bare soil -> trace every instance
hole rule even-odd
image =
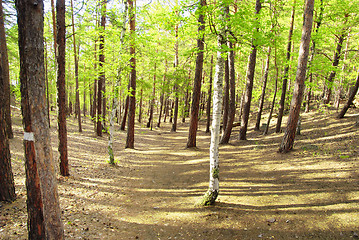
[[[317,111],[302,115],[302,135],[296,137],[295,150],[285,155],[276,153],[283,134],[273,134],[274,118],[269,136],[252,130],[253,121],[248,133],[248,141],[238,141],[238,127],[234,130],[230,144],[220,146],[220,194],[216,205],[209,207],[200,207],[196,205],[207,189],[209,177],[209,145],[210,135],[204,132],[205,126],[201,125],[198,134],[198,147],[194,149],[185,149],[188,132],[188,123],[179,123],[177,133],[170,133],[170,123],[162,123],[162,127],[148,130],[143,123],[137,125],[134,150],[124,149],[126,132],[116,131],[114,150],[117,163],[115,167],[108,164],[107,144],[108,135],[96,138],[91,120],[85,119],[82,133],[77,132],[76,120],[71,117],[68,121],[68,138],[70,170],[71,177],[58,177],[58,186],[65,230],[66,239],[141,239],[145,240],[160,239],[334,239],[358,239],[359,229],[359,139],[358,128],[354,124],[358,118],[358,110],[352,108],[346,118],[339,120],[334,118],[336,112],[327,110]],[[11,141],[12,164],[16,184],[17,200],[12,203],[0,203],[0,239],[27,239],[27,230],[26,195],[22,139],[23,135],[20,112],[14,111],[14,137]],[[53,114],[51,128],[54,159],[58,160],[56,118]]]

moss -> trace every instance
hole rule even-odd
[[[215,191],[208,189],[208,190],[205,194],[203,198],[200,202],[199,205],[202,206],[207,206],[214,205],[214,204],[216,200],[218,195],[218,191],[216,189]]]
[[[212,176],[215,180],[217,178],[218,180],[219,176],[219,168],[214,168],[212,171]]]

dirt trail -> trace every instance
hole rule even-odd
[[[296,139],[295,151],[285,155],[276,153],[282,134],[271,134],[264,137],[260,132],[248,131],[248,141],[237,141],[238,129],[234,130],[232,144],[221,146],[220,153],[220,195],[216,206],[203,208],[195,206],[208,187],[209,170],[209,143],[210,135],[203,132],[204,126],[200,126],[197,149],[185,149],[188,125],[179,123],[178,133],[170,133],[170,123],[163,123],[161,128],[151,131],[143,126],[136,129],[135,150],[124,149],[125,132],[116,132],[115,153],[117,166],[109,166],[107,151],[107,136],[98,139],[93,132],[93,127],[88,119],[83,125],[84,133],[77,133],[76,121],[72,119],[68,120],[69,136],[69,146],[70,178],[59,177],[59,189],[66,239],[73,239],[231,239],[354,239],[358,237],[359,229],[359,155],[357,146],[359,142],[358,127],[354,126],[356,116],[354,111],[344,120],[335,120],[332,115],[317,112],[303,115],[302,134]],[[18,200],[11,204],[1,203],[0,212],[0,239],[27,239],[26,230],[26,191],[24,184],[23,152],[21,139],[22,130],[19,112],[15,112],[14,126],[15,137],[11,142],[11,148]],[[52,131],[52,139],[55,160],[57,158],[57,140],[55,120],[53,116]]]

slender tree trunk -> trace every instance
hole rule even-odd
[[[206,6],[206,0],[201,0],[199,8],[200,13],[198,19],[198,23],[199,25],[198,30],[197,49],[198,49],[196,62],[195,75],[193,85],[193,89],[191,109],[189,132],[186,148],[191,148],[196,147],[196,138],[198,127],[198,122],[199,104],[201,92],[201,85],[203,70],[203,64],[204,52],[203,54],[204,46],[204,38],[205,22],[204,18],[203,7]]]
[[[226,131],[225,130],[227,126],[228,119],[229,101],[229,65],[228,54],[226,54],[225,65],[224,83],[224,87],[223,106],[223,110],[222,131]]]
[[[211,57],[210,71],[209,82],[208,97],[207,104],[207,108],[206,112],[207,116],[206,131],[204,132],[208,133],[210,132],[211,114],[211,106],[212,90],[213,72],[213,54]]]
[[[153,77],[153,84],[152,99],[150,101],[150,107],[149,118],[147,124],[147,128],[151,128],[152,131],[153,125],[153,116],[155,100],[156,88],[156,62],[155,64],[155,68],[154,66],[155,73]]]
[[[58,54],[57,39],[57,25],[55,9],[54,0],[51,0],[51,7],[52,17],[52,21],[53,37],[55,58],[57,58]]]
[[[11,159],[9,142],[8,135],[6,117],[6,101],[5,80],[3,76],[2,59],[0,59],[0,119],[0,178],[1,182],[0,187],[0,201],[12,201],[16,199],[14,180],[11,164]]]
[[[171,113],[172,125],[171,132],[176,132],[177,128],[178,109],[179,96],[178,95],[178,85],[176,82],[174,85],[174,107],[172,107],[171,112],[173,112],[173,118],[172,120],[172,115]],[[175,47],[175,57],[174,66],[177,72],[177,68],[179,63],[178,48],[179,50],[178,39],[178,24],[176,24],[175,29],[175,36],[176,40]]]
[[[248,64],[246,82],[246,88],[245,95],[244,99],[243,112],[241,120],[241,125],[239,139],[242,140],[247,140],[246,136],[248,125],[250,109],[251,101],[252,97],[253,81],[255,72],[256,60],[257,51],[257,47],[255,44],[255,39],[253,39],[252,48],[252,50],[250,54]],[[256,14],[260,14],[259,13],[261,9],[261,0],[256,0]],[[259,31],[259,29],[256,30]]]
[[[359,83],[359,71],[358,71],[355,85],[354,86],[352,89],[349,97],[348,100],[341,111],[338,115],[337,118],[343,118],[345,114],[349,108],[351,104],[352,104],[355,97],[358,91]]]
[[[122,131],[126,130],[125,129],[127,118],[128,113],[129,101],[129,96],[127,96],[126,99],[124,108],[124,112],[121,124],[120,130]]]
[[[294,1],[292,11],[290,27],[287,47],[286,60],[287,62],[285,66],[283,79],[282,86],[282,90],[280,102],[276,128],[276,133],[279,133],[281,130],[281,125],[284,112],[285,104],[286,94],[288,79],[289,69],[290,65],[289,63],[291,55],[292,42],[292,38],[294,25],[295,13],[295,9],[296,1]]]
[[[82,133],[81,116],[80,100],[79,93],[79,84],[78,61],[78,56],[76,42],[75,30],[74,11],[73,4],[73,0],[70,1],[71,5],[72,13],[71,17],[72,21],[72,29],[73,35],[72,33],[73,41],[74,57],[75,73],[75,77],[76,87],[75,91],[76,91],[75,95],[76,99],[76,103],[75,104],[78,121],[78,131]]]
[[[235,117],[235,112],[236,108],[235,99],[236,98],[235,93],[235,68],[234,63],[235,59],[234,52],[234,44],[230,41],[228,41],[228,48],[231,50],[228,52],[229,78],[229,85],[230,95],[228,113],[228,117],[226,127],[223,132],[223,135],[220,143],[222,144],[226,144],[229,142],[233,126],[233,124]]]
[[[86,103],[86,84],[87,86],[86,81],[88,79],[84,78],[83,81],[83,88],[84,86],[83,95],[83,116],[85,119],[87,110]],[[85,70],[86,72],[86,67]]]
[[[25,0],[15,0],[17,12],[19,39],[20,73],[21,93],[21,104],[23,116],[25,160],[26,177],[27,197],[29,239],[64,239],[64,229],[61,220],[61,212],[58,195],[56,177],[54,170],[54,166],[49,128],[46,107],[46,95],[44,70],[43,17],[43,1],[37,1],[36,4],[30,4]]]
[[[308,57],[309,53],[309,49],[313,19],[314,0],[306,0],[306,5],[305,7],[302,34],[300,49],[299,51],[298,64],[296,76],[296,80],[290,109],[286,131],[279,149],[279,153],[285,153],[290,151],[293,147],[296,132],[297,124],[299,118],[302,99],[305,86],[304,83],[306,74]]]
[[[139,109],[139,111],[138,122],[141,123],[142,121],[142,114],[143,98],[143,88],[141,88],[140,93]]]
[[[11,139],[13,138],[12,124],[11,117],[11,110],[10,103],[11,105],[10,88],[9,66],[8,57],[7,46],[5,29],[4,20],[4,15],[2,3],[1,1],[0,6],[0,52],[2,68],[2,77],[4,84],[4,88],[3,88],[5,99],[4,97],[5,105],[5,111],[6,129],[8,138]]]
[[[95,77],[93,87],[93,99],[91,99],[93,104],[92,103],[92,108],[91,117],[95,124],[96,124],[97,120],[96,122],[95,120],[97,109],[97,97],[98,93],[97,92],[98,81]],[[96,55],[97,49],[97,45],[95,40],[95,50],[94,48],[95,55],[95,59],[97,59],[97,53]],[[97,61],[95,61],[94,66],[94,70],[97,71]]]
[[[129,8],[130,30],[130,53],[131,57],[130,62],[131,69],[129,86],[130,90],[129,102],[128,125],[127,131],[126,148],[134,148],[135,116],[136,98],[135,100],[136,92],[136,69],[135,46],[135,20],[136,20],[134,7],[133,0],[128,0]]]
[[[213,117],[211,133],[210,154],[210,174],[209,187],[201,203],[203,205],[213,205],[218,197],[219,191],[219,151],[220,129],[220,125],[222,109],[223,93],[223,84],[224,64],[225,60],[223,59],[222,54],[226,51],[222,48],[226,44],[225,29],[226,28],[222,27],[217,37],[218,44],[216,69],[214,80],[213,105]],[[226,6],[222,3],[219,19],[220,22],[224,22]]]
[[[66,58],[65,53],[66,43],[65,34],[66,36],[65,21],[65,0],[57,0],[56,4],[57,18],[57,36],[58,54],[57,61],[58,71],[57,75],[58,105],[58,132],[59,144],[58,149],[60,156],[60,174],[63,176],[68,176],[69,174],[68,160],[67,139],[67,127],[66,118],[67,114],[66,103],[66,82],[65,78],[66,70]]]
[[[268,51],[266,63],[264,72],[263,81],[262,91],[261,96],[259,100],[259,104],[257,118],[255,128],[255,130],[259,131],[260,129],[260,125],[262,114],[264,102],[267,82],[269,71],[270,57],[271,51],[271,47],[268,47]]]

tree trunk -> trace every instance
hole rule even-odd
[[[222,27],[217,37],[218,44],[216,69],[214,80],[213,105],[213,117],[211,133],[210,152],[210,172],[209,187],[202,200],[201,204],[205,206],[214,204],[218,196],[219,192],[219,151],[220,129],[220,125],[222,110],[223,92],[223,84],[224,64],[225,60],[223,59],[222,54],[226,51],[222,48],[226,44],[225,29],[226,28]],[[225,16],[226,7],[222,3],[219,19],[218,20],[223,23]]]
[[[130,30],[130,53],[131,57],[130,62],[131,69],[129,87],[130,88],[129,105],[128,122],[127,135],[126,144],[125,148],[134,148],[134,138],[135,122],[136,98],[135,100],[136,92],[136,69],[135,46],[135,20],[136,20],[134,7],[133,0],[128,0],[129,8]]]
[[[276,133],[279,133],[281,130],[281,125],[284,112],[286,95],[287,86],[290,63],[289,63],[291,55],[292,38],[294,25],[295,13],[295,9],[296,1],[294,1],[292,11],[290,27],[288,39],[287,49],[286,56],[286,60],[287,62],[285,66],[283,79],[282,86],[282,91],[281,96],[277,121],[276,128]]]
[[[63,176],[68,176],[69,174],[68,160],[67,139],[67,127],[66,118],[67,114],[66,103],[66,82],[65,78],[66,70],[66,62],[65,50],[66,46],[65,39],[66,32],[65,25],[65,0],[57,0],[56,4],[57,18],[57,36],[58,54],[57,61],[58,71],[57,75],[58,105],[58,132],[59,144],[58,149],[60,156],[60,174]]]
[[[55,58],[57,58],[58,54],[57,37],[57,23],[56,19],[57,19],[56,15],[55,10],[54,0],[51,0],[51,4],[52,20],[52,28],[53,32],[54,48]]]
[[[31,4],[26,0],[15,0],[17,12],[19,39],[20,73],[21,93],[22,98],[21,103],[23,117],[24,135],[25,162],[26,176],[28,219],[29,239],[64,239],[64,229],[61,220],[61,212],[58,195],[56,177],[54,170],[54,166],[46,106],[46,95],[44,69],[43,8],[43,1],[37,1],[36,4]]]
[[[102,14],[101,17],[101,32],[99,38],[99,67],[100,75],[98,81],[98,87],[97,92],[98,90],[97,101],[97,120],[96,118],[97,126],[97,136],[102,136],[103,127],[102,124],[102,119],[100,119],[104,116],[102,114],[103,98],[103,88],[105,80],[104,63],[105,65],[104,44],[104,34],[106,22],[106,0],[103,0],[101,3]]]
[[[297,124],[299,117],[301,104],[303,95],[305,78],[306,74],[309,51],[313,18],[314,0],[306,0],[306,5],[305,7],[302,34],[300,49],[299,51],[298,64],[294,89],[287,126],[286,131],[279,149],[279,153],[286,153],[290,151],[293,147],[296,131]]]
[[[226,54],[225,65],[224,73],[225,71],[224,78],[224,88],[223,105],[223,109],[222,126],[222,131],[225,131],[227,125],[228,119],[229,101],[229,65],[228,54]]]
[[[245,95],[244,99],[243,112],[241,120],[241,125],[239,139],[242,140],[247,140],[246,136],[248,125],[250,109],[251,101],[252,97],[253,81],[255,72],[256,60],[257,51],[257,47],[255,44],[255,39],[253,39],[252,48],[249,58],[246,81],[246,88]],[[258,15],[261,9],[261,2],[260,0],[256,0],[256,14]],[[259,31],[258,27],[256,31]]]
[[[126,122],[128,113],[129,101],[129,96],[127,96],[126,99],[124,109],[123,119],[122,120],[120,130],[123,131],[125,130]]]
[[[155,100],[156,88],[156,62],[155,64],[155,68],[154,66],[155,73],[153,79],[153,87],[152,98],[150,102],[150,107],[149,118],[147,124],[147,128],[151,128],[152,131],[153,125],[153,116]]]
[[[11,119],[10,94],[10,88],[9,67],[8,56],[6,38],[5,28],[4,21],[4,15],[2,3],[1,1],[0,6],[0,52],[2,68],[2,77],[4,84],[3,92],[4,90],[5,111],[6,129],[8,138],[11,139],[13,138],[12,123]]]
[[[208,97],[207,104],[207,108],[206,112],[207,116],[206,131],[204,132],[208,133],[210,132],[211,114],[211,104],[212,90],[213,72],[213,54],[211,57],[210,71],[209,82]]]
[[[93,93],[93,97],[92,102],[93,102],[92,106],[92,110],[93,110],[91,113],[92,120],[96,123],[95,119],[97,110],[97,97],[98,93],[97,92],[98,81],[95,77],[93,86],[94,90]],[[96,55],[97,49],[97,45],[95,40],[95,50],[94,48],[95,55],[95,59],[97,59],[97,53]],[[97,71],[97,61],[95,61],[94,66],[94,70]]]
[[[9,142],[7,128],[6,116],[6,112],[7,104],[5,100],[6,98],[5,93],[6,95],[5,86],[6,86],[3,75],[2,60],[1,58],[0,67],[0,179],[1,183],[0,186],[0,201],[12,201],[16,199],[14,180],[11,164],[11,159]]]
[[[254,130],[260,131],[260,125],[262,114],[264,102],[267,82],[269,71],[270,57],[271,51],[271,47],[268,47],[268,51],[266,63],[264,72],[263,81],[262,91],[261,96],[259,100],[259,104],[257,118],[255,128]]]
[[[203,54],[204,46],[204,35],[205,25],[203,9],[206,5],[206,0],[201,0],[199,8],[200,13],[198,18],[198,22],[199,26],[198,26],[197,53],[196,63],[195,74],[193,85],[193,90],[191,107],[190,120],[189,133],[186,147],[191,148],[196,147],[196,138],[198,127],[198,120],[199,106],[201,91],[201,85],[203,69],[203,64],[204,52]]]
[[[172,106],[171,112],[173,112],[173,118],[172,120],[172,115],[171,113],[172,125],[171,132],[176,132],[177,128],[178,109],[178,104],[179,100],[178,93],[178,85],[175,81],[174,88],[174,93],[175,97],[174,104],[174,109]],[[175,45],[175,56],[174,67],[177,71],[178,63],[179,65],[178,47],[179,49],[178,42],[178,22],[175,27],[175,36],[176,40]]]
[[[349,97],[348,100],[341,111],[338,115],[337,118],[343,118],[348,109],[349,109],[350,105],[352,105],[354,99],[357,93],[359,85],[359,72],[358,70],[356,82],[353,88],[352,89]]]
[[[70,1],[71,5],[72,15],[71,14],[72,24],[72,29],[73,35],[72,33],[73,41],[74,57],[75,73],[75,77],[76,87],[75,92],[76,90],[75,97],[76,95],[76,100],[75,104],[78,121],[78,131],[82,133],[81,116],[80,100],[79,93],[79,84],[78,61],[78,56],[76,43],[75,30],[74,11],[73,4],[73,0]]]

